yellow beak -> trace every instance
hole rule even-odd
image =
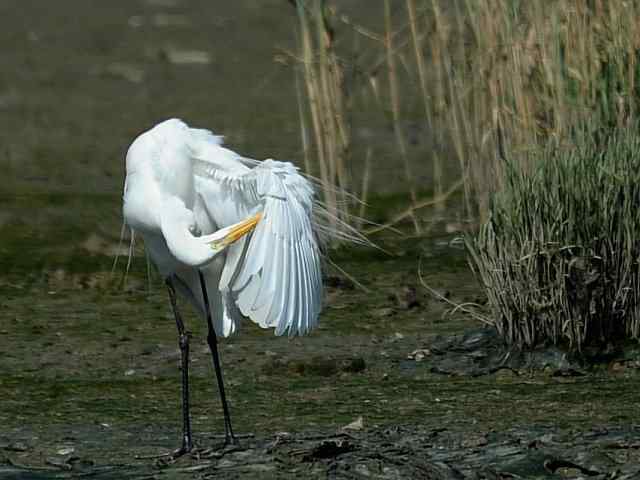
[[[208,244],[216,251],[223,249],[237,241],[245,235],[253,231],[262,217],[262,213],[260,212],[246,220],[234,225],[223,238],[214,240]]]

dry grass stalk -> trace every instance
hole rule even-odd
[[[296,96],[298,109],[300,133],[301,137],[301,143],[303,151],[305,170],[307,172],[312,172],[312,169],[310,155],[309,136],[301,89],[299,76],[297,71],[294,71],[296,91]]]
[[[432,109],[430,105],[430,97],[428,92],[427,79],[427,68],[426,64],[419,32],[419,28],[415,4],[415,0],[406,0],[412,42],[414,50],[421,95],[424,110],[426,129],[430,132],[434,127]],[[434,192],[436,197],[442,195],[442,168],[439,156],[437,153],[433,157],[433,172]],[[444,209],[444,203],[438,203],[435,208],[440,211]]]
[[[635,118],[637,110],[640,39],[640,2],[577,2],[566,0],[515,2],[508,0],[407,0],[397,4],[392,26],[390,0],[381,1],[384,32],[377,32],[353,19],[342,18],[341,37],[350,33],[363,41],[354,70],[364,73],[350,85],[350,98],[356,98],[359,88],[371,88],[380,112],[391,112],[397,147],[409,184],[410,203],[415,203],[417,187],[410,175],[417,168],[408,161],[407,142],[401,125],[403,121],[425,124],[435,146],[430,156],[416,161],[430,162],[434,183],[419,188],[433,188],[436,195],[446,189],[446,182],[465,177],[464,196],[469,214],[483,216],[487,211],[491,193],[501,188],[504,173],[498,150],[498,131],[500,127],[502,147],[527,162],[530,157],[522,155],[551,141],[569,145],[577,127],[588,122],[602,131],[617,126],[623,127]],[[321,0],[307,0],[310,9],[301,8],[299,0],[300,22],[311,26],[301,36],[307,98],[322,178],[347,184],[344,148],[349,149],[349,126],[345,119],[352,105],[345,105],[336,48],[320,24]],[[411,100],[421,99],[421,109],[412,108]]]
[[[369,147],[366,154],[364,171],[360,193],[360,202],[361,200],[360,208],[358,214],[358,219],[356,227],[360,231],[362,228],[366,212],[367,203],[369,195],[369,189],[371,169],[371,159],[373,151],[371,147]]]
[[[302,71],[313,132],[318,168],[318,173],[311,166],[309,161],[306,167],[309,174],[319,174],[325,204],[330,215],[337,220],[344,220],[345,191],[349,188],[346,161],[350,146],[350,131],[345,119],[342,86],[342,71],[333,48],[333,41],[325,23],[324,4],[323,0],[314,0],[310,2],[298,1],[297,8],[299,20],[302,67]],[[306,129],[303,112],[301,112],[301,128]],[[307,8],[307,3],[311,3],[311,8]],[[308,144],[303,147],[308,150]]]
[[[470,165],[472,186],[482,206],[491,192],[500,187],[501,165],[496,156],[496,125],[502,125],[507,149],[516,152],[525,152],[551,140],[571,143],[576,127],[588,123],[599,128],[623,126],[633,119],[637,97],[635,83],[639,43],[639,25],[635,20],[638,9],[637,2],[596,2],[591,6],[586,2],[555,1],[551,2],[523,2],[518,5],[502,0],[467,0],[464,14],[472,28],[472,49],[463,56],[470,61],[463,65],[458,77],[479,79],[470,85],[470,96],[456,98],[466,110],[477,112],[472,126],[478,134],[474,139],[478,157]]]
[[[396,140],[400,155],[402,159],[409,192],[413,204],[417,203],[417,198],[414,184],[414,180],[408,158],[404,135],[402,131],[400,113],[400,104],[395,57],[393,50],[391,17],[389,0],[385,0],[384,4],[385,16],[385,47],[386,53],[391,106],[393,117],[393,124]],[[416,233],[420,233],[420,224],[412,209],[409,215],[413,223]]]

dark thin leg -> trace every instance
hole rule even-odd
[[[211,314],[210,307],[206,285],[203,274],[199,270],[199,277],[203,295],[208,327],[208,332],[207,341],[211,352],[222,404],[224,416],[225,428],[225,445],[237,445],[237,440],[233,433],[228,406],[225,393],[224,385],[217,346],[217,338],[213,324]]]
[[[189,407],[189,346],[190,332],[186,332],[182,319],[177,308],[175,289],[171,277],[168,277],[166,282],[179,336],[179,345],[181,352],[182,390],[183,435],[181,448],[174,452],[173,456],[178,456],[193,451],[193,446]]]

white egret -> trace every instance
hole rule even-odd
[[[323,228],[314,218],[319,206],[315,203],[313,185],[290,163],[268,160],[261,162],[245,158],[222,146],[222,138],[206,130],[192,129],[176,118],[161,123],[137,137],[127,152],[123,210],[125,223],[143,237],[146,250],[165,281],[177,327],[181,353],[183,426],[182,445],[173,455],[188,453],[194,448],[189,415],[189,336],[176,305],[176,292],[184,295],[207,320],[209,344],[223,408],[225,428],[225,444],[236,443],[225,394],[217,347],[217,336],[227,337],[237,330],[244,316],[265,328],[274,326],[276,335],[287,333],[291,336],[305,334],[316,325],[321,308],[322,290],[319,236]]]

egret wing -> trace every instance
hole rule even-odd
[[[260,162],[253,168],[246,166],[253,161],[246,159],[231,168],[230,162],[216,164],[215,151],[194,147],[195,156],[194,172],[201,179],[196,183],[212,218],[223,217],[224,213],[214,211],[213,202],[218,201],[217,206],[226,211],[243,217],[261,210],[263,216],[251,236],[229,248],[219,287],[222,293],[232,298],[241,313],[263,327],[275,327],[275,334],[305,334],[316,325],[321,306],[322,290],[320,253],[314,228],[312,211],[314,195],[312,186],[290,163],[267,160]]]
[[[322,286],[320,279],[320,256],[312,221],[312,192],[302,177],[292,170],[292,166],[264,163],[255,169],[257,178],[257,190],[261,203],[263,215],[248,243],[243,262],[236,267],[236,274],[228,288],[235,294],[237,304],[241,312],[263,327],[275,327],[275,334],[305,334],[316,325],[321,306]]]

